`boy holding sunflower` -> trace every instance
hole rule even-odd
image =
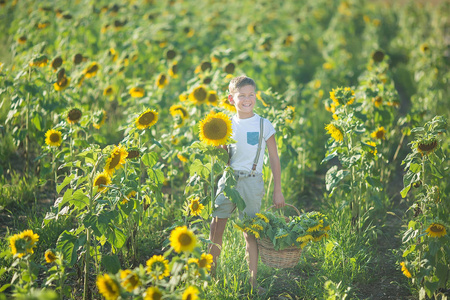
[[[268,147],[270,165],[273,175],[274,185],[273,202],[276,208],[281,208],[286,204],[281,189],[281,169],[275,137],[275,130],[270,121],[259,116],[253,110],[256,104],[256,84],[253,79],[245,76],[239,76],[232,79],[229,84],[229,91],[228,100],[236,109],[236,113],[232,119],[232,137],[237,142],[228,146],[230,157],[230,166],[234,170],[237,181],[235,188],[240,194],[246,205],[245,209],[238,214],[241,219],[245,214],[252,218],[260,211],[262,199],[265,193],[262,172],[265,147]],[[236,207],[222,192],[225,184],[225,176],[219,180],[219,186],[212,216],[210,231],[210,239],[214,244],[209,248],[213,258],[213,268],[217,267],[216,262],[221,250],[216,244],[220,246],[227,221]],[[253,234],[244,231],[244,236],[246,243],[246,250],[250,273],[250,283],[253,289],[257,288],[257,279],[258,248],[256,238]],[[259,293],[263,288],[258,288]]]

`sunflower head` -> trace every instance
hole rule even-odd
[[[412,278],[412,277],[409,266],[406,262],[402,262],[400,263],[401,267],[401,270],[406,277],[408,278]]]
[[[113,95],[113,93],[114,91],[112,86],[109,86],[105,88],[103,92],[104,97],[105,96],[109,96]]]
[[[172,105],[170,108],[170,113],[173,117],[178,116],[179,116],[183,119],[185,119],[189,117],[189,114],[187,110],[184,106],[180,105]]]
[[[128,270],[120,270],[121,285],[129,292],[132,292],[135,288],[139,286],[140,284],[139,276],[134,272],[132,270],[126,269]]]
[[[190,230],[185,226],[181,227],[178,227],[171,232],[170,239],[171,245],[177,253],[184,252],[192,252],[195,247],[197,243],[197,239],[193,232]]]
[[[212,269],[211,268],[212,262],[213,264],[213,259],[212,255],[208,253],[208,254],[203,253],[198,261],[198,265],[200,268],[204,268],[208,270]]]
[[[73,60],[74,65],[77,65],[81,63],[84,59],[83,55],[79,53],[78,53],[74,55]]]
[[[75,124],[79,122],[82,116],[82,114],[81,110],[77,108],[74,108],[70,110],[67,115],[67,122],[70,124]]]
[[[93,117],[93,127],[97,129],[100,129],[104,124],[106,120],[107,116],[107,115],[105,110],[101,110],[97,112],[96,112]]]
[[[47,131],[45,135],[46,136],[45,143],[49,146],[54,147],[58,147],[61,145],[62,141],[62,134],[60,131],[52,129],[51,129]]]
[[[433,139],[429,140],[423,140],[418,142],[417,147],[418,152],[422,154],[423,155],[427,155],[434,151],[438,146],[438,142],[436,139]]]
[[[326,129],[328,134],[330,134],[333,139],[338,142],[342,142],[343,140],[343,134],[341,130],[333,124],[331,123],[324,128]]]
[[[193,216],[198,216],[204,208],[204,205],[200,203],[200,199],[198,197],[193,199],[192,199],[189,205],[189,207],[190,211]]]
[[[236,113],[236,107],[232,104],[229,101],[228,97],[226,97],[222,99],[219,105],[221,107],[225,109],[230,112],[235,113]]]
[[[94,187],[97,186],[98,188],[98,190],[96,191],[101,192],[106,191],[108,185],[112,182],[110,177],[108,173],[106,172],[102,172],[97,175],[94,180]]]
[[[128,153],[125,148],[121,145],[117,146],[115,146],[107,160],[105,166],[105,172],[109,174],[110,176],[114,174],[115,170],[120,168],[125,164],[125,160],[128,155]]]
[[[190,286],[183,292],[182,296],[182,300],[194,300],[198,299],[198,295],[199,293],[198,289],[194,286]]]
[[[139,98],[144,96],[145,94],[145,92],[143,88],[139,87],[134,87],[129,90],[129,92],[130,96],[134,98]]]
[[[45,255],[45,259],[47,263],[51,263],[55,261],[57,257],[56,256],[54,252],[52,250],[48,249],[47,251],[46,249]]]
[[[51,66],[55,72],[61,65],[62,65],[63,61],[61,57],[59,56],[55,58],[52,61]]]
[[[96,75],[100,67],[97,62],[92,62],[83,72],[86,78],[90,78]]]
[[[168,49],[166,52],[166,58],[167,60],[171,60],[175,58],[177,54],[175,50],[171,49]]]
[[[148,128],[154,125],[158,120],[158,114],[155,110],[149,109],[148,109],[142,113],[141,114],[137,119],[136,117],[135,123],[136,127],[141,130]]]
[[[158,300],[162,299],[163,295],[163,294],[159,289],[158,287],[154,286],[147,288],[144,295],[144,300]]]
[[[146,262],[147,268],[147,273],[152,275],[153,278],[158,279],[162,279],[170,275],[169,261],[166,259],[161,255],[155,255]]]
[[[17,255],[20,258],[24,256],[25,254],[30,253],[34,253],[34,249],[39,239],[39,235],[32,232],[34,231],[30,230],[26,230],[18,234],[16,234],[10,238],[10,248],[13,255]]]
[[[231,62],[229,62],[229,63],[225,65],[224,69],[225,73],[229,74],[233,74],[235,70],[235,64]]]
[[[380,127],[376,129],[378,130],[375,130],[375,131],[371,133],[371,137],[375,139],[383,139],[384,141],[385,137],[386,131],[383,126]]]
[[[229,139],[232,134],[231,120],[228,116],[221,112],[218,113],[212,112],[206,116],[206,118],[201,121],[199,125],[200,133],[200,140],[204,143],[208,145],[216,146],[223,145],[229,143]]]
[[[137,158],[140,156],[140,152],[139,149],[129,149],[128,152],[128,154],[126,158],[128,159],[132,159]]]
[[[425,231],[427,232],[427,235],[434,238],[435,237],[442,237],[446,235],[447,234],[446,229],[446,227],[442,224],[437,222],[433,222]]]
[[[99,291],[105,298],[109,300],[116,299],[120,296],[120,287],[115,280],[108,275],[109,274],[103,274],[105,275],[100,275],[97,277],[97,281],[96,283]]]
[[[178,78],[178,66],[177,62],[174,62],[171,66],[168,71],[170,77],[174,78]]]
[[[206,102],[208,93],[205,87],[201,85],[197,87],[189,94],[189,99],[197,105],[202,104]]]
[[[213,106],[217,106],[219,101],[219,96],[218,98],[217,92],[213,91],[209,91],[208,94],[207,98],[207,102],[208,104]]]
[[[373,61],[378,63],[379,62],[383,61],[383,60],[385,56],[384,52],[380,50],[375,50],[377,51],[374,51],[372,55],[372,59]]]
[[[333,102],[335,106],[342,105],[349,105],[353,103],[355,99],[354,95],[355,93],[351,88],[347,87],[344,88],[340,87],[339,88],[333,89],[330,93],[330,97]]]

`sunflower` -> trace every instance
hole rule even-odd
[[[224,68],[225,73],[229,74],[233,74],[235,70],[235,64],[231,62],[229,62]]]
[[[260,213],[256,213],[256,216],[264,221],[265,223],[269,223],[269,220],[264,214]]]
[[[256,231],[249,227],[245,227],[244,230],[246,232],[251,234],[255,236],[255,238],[258,238],[256,239],[260,238],[260,236],[259,232]]]
[[[96,75],[100,67],[97,62],[92,62],[83,72],[86,78],[90,78]]]
[[[61,145],[62,141],[62,134],[60,131],[52,129],[51,129],[47,131],[45,135],[46,136],[45,143],[49,146],[55,147],[59,147]]]
[[[119,54],[118,53],[114,48],[110,48],[108,52],[108,56],[110,56],[112,61],[115,62],[118,58]]]
[[[65,75],[61,77],[57,79],[57,80],[54,84],[54,89],[57,91],[61,91],[68,87],[70,83],[71,79],[67,77]]]
[[[169,263],[170,262],[161,255],[155,255],[146,262],[147,268],[147,273],[151,274],[153,278],[158,279],[162,279],[170,275]]]
[[[377,154],[376,143],[371,141],[369,141],[365,143],[375,148],[374,150],[370,150],[370,153],[373,153],[375,155]]]
[[[287,113],[286,119],[285,119],[288,124],[289,122],[289,124],[293,122],[295,115],[295,107],[291,106],[287,106],[285,109],[286,115]]]
[[[145,92],[143,88],[138,87],[134,87],[129,90],[129,92],[130,96],[134,98],[139,98],[144,96]]]
[[[134,199],[135,198],[137,194],[136,191],[133,190],[131,191],[122,199],[121,204],[125,204],[129,202],[130,199]]]
[[[430,49],[428,44],[426,43],[422,44],[420,46],[420,51],[424,53],[428,52],[429,50]]]
[[[187,93],[183,93],[178,96],[180,97],[178,97],[181,102],[184,102],[188,100],[188,95],[185,94]]]
[[[52,250],[48,249],[45,253],[45,259],[47,263],[51,263],[55,261],[56,260],[56,256],[54,252]]]
[[[50,22],[48,21],[43,21],[45,22],[40,22],[35,26],[39,29],[43,29],[47,28],[50,24]]]
[[[178,78],[178,64],[175,60],[172,65],[170,67],[168,71],[169,76],[173,78]]]
[[[253,224],[250,226],[256,230],[261,231],[264,229],[261,225],[257,224]]]
[[[204,205],[200,203],[198,196],[197,198],[192,199],[189,205],[190,211],[192,216],[198,216],[204,208]]]
[[[36,243],[39,239],[39,235],[35,234],[32,230],[26,230],[18,234],[16,234],[10,238],[10,242],[11,254],[16,255],[20,258],[24,256],[25,254],[30,253],[34,253],[34,252],[33,248],[36,247]]]
[[[167,60],[171,60],[175,58],[177,54],[175,50],[171,49],[168,49],[165,54]]]
[[[294,39],[292,33],[288,33],[288,34],[284,40],[283,43],[286,46],[290,46],[294,41]]]
[[[162,293],[159,289],[158,287],[148,287],[145,293],[144,300],[158,300],[162,299],[163,294]]]
[[[17,41],[18,41],[19,44],[25,44],[27,40],[27,37],[25,36],[20,36]]]
[[[136,158],[140,156],[140,153],[138,149],[130,149],[129,151],[128,149],[128,154],[127,159],[132,159]]]
[[[373,52],[372,56],[372,60],[376,62],[380,62],[383,61],[383,60],[385,56],[384,52],[380,50],[377,50]]]
[[[445,226],[439,223],[433,223],[425,230],[428,234],[427,235],[431,237],[442,237],[446,235],[446,230]]]
[[[217,106],[219,101],[219,98],[216,91],[209,91],[207,97],[207,102],[208,104],[213,106]]]
[[[59,56],[55,58],[52,61],[51,66],[54,71],[55,71],[62,65],[63,61],[61,57]]]
[[[437,140],[433,139],[434,140],[426,141],[420,141],[417,145],[417,151],[423,155],[427,155],[432,152],[437,148],[438,144]]]
[[[383,139],[384,141],[385,137],[386,131],[383,126],[379,127],[378,129],[371,133],[371,137],[375,139]]]
[[[193,28],[189,27],[185,27],[183,30],[187,37],[190,38],[194,35],[195,31]]]
[[[195,237],[194,233],[185,226],[181,227],[178,227],[171,232],[170,239],[171,245],[177,253],[184,252],[190,252],[195,248],[197,241],[196,237]]]
[[[161,73],[161,75],[160,73],[156,80],[156,84],[159,89],[163,89],[168,83],[168,78],[166,74]]]
[[[229,111],[229,112],[236,113],[236,107],[230,103],[227,97],[226,97],[222,99],[219,105],[221,107]]]
[[[105,110],[102,110],[98,112],[94,115],[93,127],[97,129],[100,129],[104,124],[106,120],[107,115]]]
[[[107,187],[111,182],[111,179],[108,173],[104,171],[105,172],[100,173],[95,177],[94,182],[94,186],[98,186],[98,192],[105,191]]]
[[[188,96],[190,100],[191,101],[198,105],[203,103],[206,102],[208,93],[204,86],[200,85],[201,86],[196,87]]]
[[[194,286],[190,286],[183,292],[182,296],[182,300],[194,300],[198,299],[198,293],[199,293],[198,289]]]
[[[228,116],[221,112],[218,113],[212,112],[206,116],[207,117],[200,122],[199,127],[200,131],[199,135],[202,142],[208,145],[218,146],[226,144],[230,137],[232,133],[231,121]]]
[[[307,235],[301,236],[299,236],[296,240],[296,241],[301,243],[308,242],[314,239],[312,235],[308,234]]]
[[[355,93],[351,88],[347,87],[344,88],[340,87],[336,89],[332,89],[330,93],[330,97],[333,102],[334,102],[335,106],[342,105],[349,105],[353,103],[355,99],[354,95]]]
[[[125,160],[128,155],[128,153],[124,147],[120,145],[119,146],[115,146],[111,153],[109,157],[106,161],[105,168],[104,168],[106,173],[108,173],[111,177],[115,170],[121,168],[124,163],[125,165]]]
[[[154,125],[158,120],[158,114],[155,110],[149,109],[148,109],[140,115],[135,121],[136,127],[141,130],[148,128]]]
[[[197,74],[198,73],[202,72],[206,72],[207,70],[211,70],[212,68],[212,64],[210,62],[206,61],[204,62],[203,62],[198,66],[196,68],[194,72]]]
[[[39,67],[45,67],[48,63],[48,58],[44,55],[39,57],[38,57],[32,60],[29,64],[29,66],[34,67],[32,66]]]
[[[401,266],[401,270],[406,277],[408,278],[412,278],[411,272],[410,272],[406,266],[406,263],[405,262],[401,262],[400,264]]]
[[[262,103],[264,107],[268,107],[270,105],[268,104],[264,101],[264,100],[262,96],[263,96],[263,93],[260,91],[259,90],[256,94],[256,98]]]
[[[103,274],[105,275],[99,275],[97,278],[97,286],[99,290],[100,294],[101,294],[108,300],[116,300],[120,295],[120,289],[119,285],[107,274]]]
[[[105,96],[110,96],[112,95],[114,91],[112,86],[108,86],[108,87],[104,89],[103,94]]]
[[[179,153],[178,152],[177,157],[180,161],[184,163],[188,162],[188,158],[183,155],[184,154]]]
[[[70,124],[75,124],[79,122],[82,116],[82,114],[81,110],[77,108],[74,108],[70,110],[67,115],[67,122]]]
[[[342,142],[343,140],[343,134],[341,130],[333,124],[329,123],[325,128],[326,129],[328,134],[330,134],[332,138],[339,142]]]
[[[126,270],[120,270],[120,277],[122,281],[121,284],[128,292],[131,292],[137,287],[141,284],[139,278],[139,276],[134,272],[128,269]]]
[[[189,117],[189,114],[185,107],[184,107],[181,105],[172,105],[170,108],[170,114],[174,117],[178,115],[183,119],[185,119]]]
[[[372,100],[374,104],[374,106],[378,108],[382,105],[383,101],[383,100],[381,96],[377,96],[372,99]]]
[[[81,63],[84,59],[83,55],[79,53],[78,53],[74,55],[73,60],[74,65],[77,65]]]
[[[203,253],[198,261],[198,266],[201,268],[205,268],[208,270],[212,269],[211,268],[212,262],[213,264],[213,259],[212,255],[208,253],[208,254]]]

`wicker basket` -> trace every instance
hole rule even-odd
[[[282,250],[275,250],[272,242],[267,238],[263,238],[261,239],[257,239],[258,247],[262,262],[266,265],[271,267],[278,268],[290,268],[295,266],[298,262],[300,258],[302,249],[298,247],[289,247]],[[296,207],[287,203],[286,206],[289,206],[295,209],[299,216],[301,214]],[[274,207],[275,206],[270,206],[268,210]]]

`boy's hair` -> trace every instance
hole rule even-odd
[[[250,85],[254,87],[256,91],[256,84],[254,80],[244,75],[236,77],[235,77],[230,81],[229,86],[229,93],[232,94],[238,92],[239,89],[244,86]]]

